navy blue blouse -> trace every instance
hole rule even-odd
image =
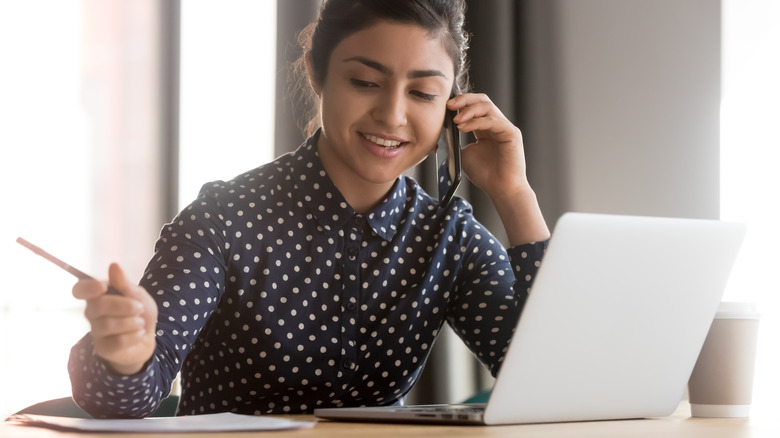
[[[198,198],[163,229],[141,283],[158,302],[157,350],[143,371],[133,376],[114,376],[94,353],[89,333],[72,349],[69,366],[75,401],[96,417],[142,417],[154,412],[181,369],[180,415],[228,411],[249,414],[310,412],[319,407],[395,404],[404,397],[417,379],[445,320],[471,349],[496,374],[545,248],[546,241],[506,249],[473,217],[470,204],[458,197],[445,212],[412,178],[400,177],[385,201],[370,213],[355,213],[329,179],[316,152],[316,135],[295,151],[230,181],[205,184]]]

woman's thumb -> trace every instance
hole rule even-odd
[[[119,292],[123,295],[132,295],[132,285],[128,283],[124,272],[120,266],[116,263],[111,263],[109,267],[109,288],[108,293],[113,293],[112,289],[115,291]]]

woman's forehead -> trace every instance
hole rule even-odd
[[[334,49],[331,55],[331,64],[347,62],[357,59],[371,60],[388,70],[384,73],[408,75],[413,72],[441,72],[450,80],[454,75],[454,64],[447,51],[440,37],[435,37],[426,29],[417,25],[385,21],[381,21],[371,26],[356,32],[341,41]]]

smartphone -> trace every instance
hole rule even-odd
[[[453,119],[458,113],[447,108],[443,127],[438,146],[436,150],[437,176],[438,192],[440,204],[440,208],[447,208],[451,202],[456,191],[462,179],[461,158],[460,133]]]

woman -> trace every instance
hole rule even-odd
[[[254,414],[311,412],[315,407],[394,404],[401,402],[416,380],[443,323],[447,321],[495,375],[550,234],[526,178],[521,132],[483,95],[461,94],[449,100],[453,90],[464,90],[466,38],[462,28],[464,5],[461,1],[429,0],[328,0],[322,6],[318,19],[305,30],[303,63],[319,112],[319,128],[298,150],[228,181],[206,184],[197,199],[164,228],[140,285],[130,283],[116,264],[109,267],[109,283],[123,295],[106,295],[104,284],[82,280],[74,286],[74,295],[87,301],[86,314],[92,329],[72,350],[69,368],[76,402],[97,417],[141,417],[153,413],[179,370],[182,374],[181,415],[226,411]],[[458,197],[446,210],[403,174],[435,149],[447,108],[459,111],[455,121],[462,132],[472,132],[478,141],[463,150],[463,168],[470,180],[489,195],[500,215],[512,245],[507,251],[473,218],[470,204]]]

